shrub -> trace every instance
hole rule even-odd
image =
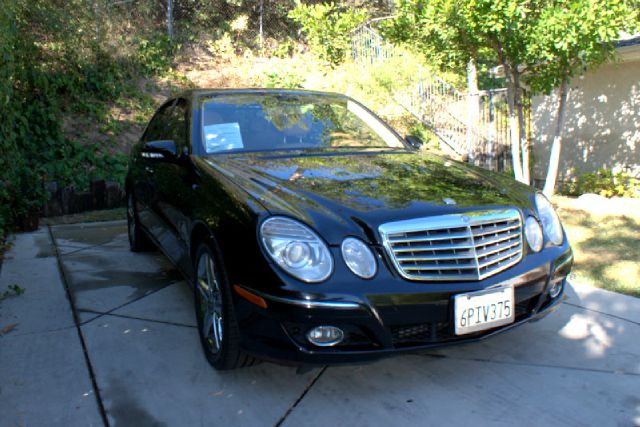
[[[223,60],[229,60],[236,55],[236,46],[230,34],[225,32],[222,36],[214,41],[210,40],[206,42],[207,46],[213,54]]]
[[[142,38],[138,40],[137,57],[136,55],[137,65],[140,67],[143,74],[156,74],[165,71],[170,68],[173,55],[177,46],[164,34],[153,34],[148,38]]]
[[[290,11],[288,16],[302,27],[311,49],[321,58],[333,66],[341,64],[345,59],[350,47],[350,34],[354,29],[365,21],[368,13],[363,9],[355,10],[337,6],[333,3],[309,5],[298,3],[296,7]]]
[[[17,218],[26,215],[43,201],[43,192],[41,182],[42,167],[32,156],[34,142],[27,138],[33,135],[39,142],[49,142],[38,126],[28,132],[30,118],[34,116],[45,125],[54,117],[50,116],[39,110],[39,106],[30,102],[33,97],[43,98],[43,89],[47,89],[47,81],[41,78],[38,70],[23,66],[19,61],[25,47],[21,40],[16,14],[16,3],[10,2],[0,9],[0,56],[3,60],[0,64],[0,114],[2,118],[0,122],[0,241],[3,237],[5,228]],[[35,84],[39,90],[30,97],[24,97],[24,92],[30,90]]]
[[[577,196],[587,193],[594,193],[606,197],[611,197],[615,196],[622,197],[640,197],[640,180],[624,172],[613,173],[613,171],[602,168],[593,173],[586,173],[579,176],[575,179],[564,184],[563,193],[568,195]]]
[[[305,80],[301,75],[295,73],[281,72],[282,73],[274,72],[268,72],[265,76],[265,86],[268,88],[281,88],[296,89],[303,88]]]
[[[62,126],[64,114],[70,111],[80,111],[99,121],[104,121],[108,110],[105,106],[133,87],[133,77],[163,72],[170,66],[175,45],[163,35],[153,33],[128,39],[134,49],[122,50],[114,38],[114,45],[97,40],[100,26],[99,16],[94,16],[81,0],[68,0],[63,8],[56,0],[29,1],[25,0],[10,0],[0,8],[0,156],[0,239],[6,227],[37,211],[46,200],[45,181],[56,181],[61,185],[73,185],[79,188],[87,188],[90,180],[100,178],[122,181],[126,165],[126,156],[110,154],[108,148],[90,141],[80,143],[66,138]]]

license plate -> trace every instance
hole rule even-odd
[[[459,294],[454,297],[455,311],[455,331],[456,335],[462,335],[471,333],[500,326],[514,322],[515,317],[514,308],[514,290],[513,286],[507,286],[482,291]]]

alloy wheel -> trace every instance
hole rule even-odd
[[[220,289],[220,284],[216,274],[214,261],[209,253],[205,252],[200,257],[197,265],[196,298],[198,298],[198,315],[200,318],[201,335],[209,350],[213,353],[218,353],[221,348],[223,336],[223,312],[222,295]]]

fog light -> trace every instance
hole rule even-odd
[[[317,346],[333,346],[339,343],[344,339],[344,335],[343,331],[339,328],[331,326],[318,326],[308,331],[306,335],[308,340],[313,344]]]
[[[549,290],[549,294],[551,298],[556,298],[561,293],[563,285],[564,279],[560,279],[562,280],[558,280],[553,283],[551,289]]]

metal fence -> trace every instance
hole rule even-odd
[[[476,125],[483,137],[476,149],[474,155],[475,161],[480,165],[492,170],[502,171],[508,169],[511,163],[510,153],[511,147],[511,135],[509,129],[509,122],[506,89],[493,89],[495,90],[480,91],[477,96],[477,101],[479,104],[479,116]]]
[[[398,54],[395,46],[385,41],[380,34],[368,25],[362,25],[355,30],[351,35],[351,57],[354,61],[365,64],[372,65],[386,60]]]
[[[414,83],[407,90],[397,91],[393,94],[394,100],[428,127],[445,144],[453,151],[462,156],[468,157],[469,161],[486,168],[500,171],[510,167],[510,138],[505,89],[482,91],[472,94],[460,91],[433,72],[425,72],[416,76]],[[371,25],[363,25],[352,33],[352,44],[351,59],[365,66],[374,66],[393,57],[402,55],[402,51],[387,41]]]
[[[505,88],[471,94],[460,91],[433,73],[427,73],[417,77],[416,82],[411,89],[394,93],[394,99],[402,106],[434,132],[436,136],[454,152],[467,158],[470,162],[488,169],[502,171],[510,166],[510,137]]]

